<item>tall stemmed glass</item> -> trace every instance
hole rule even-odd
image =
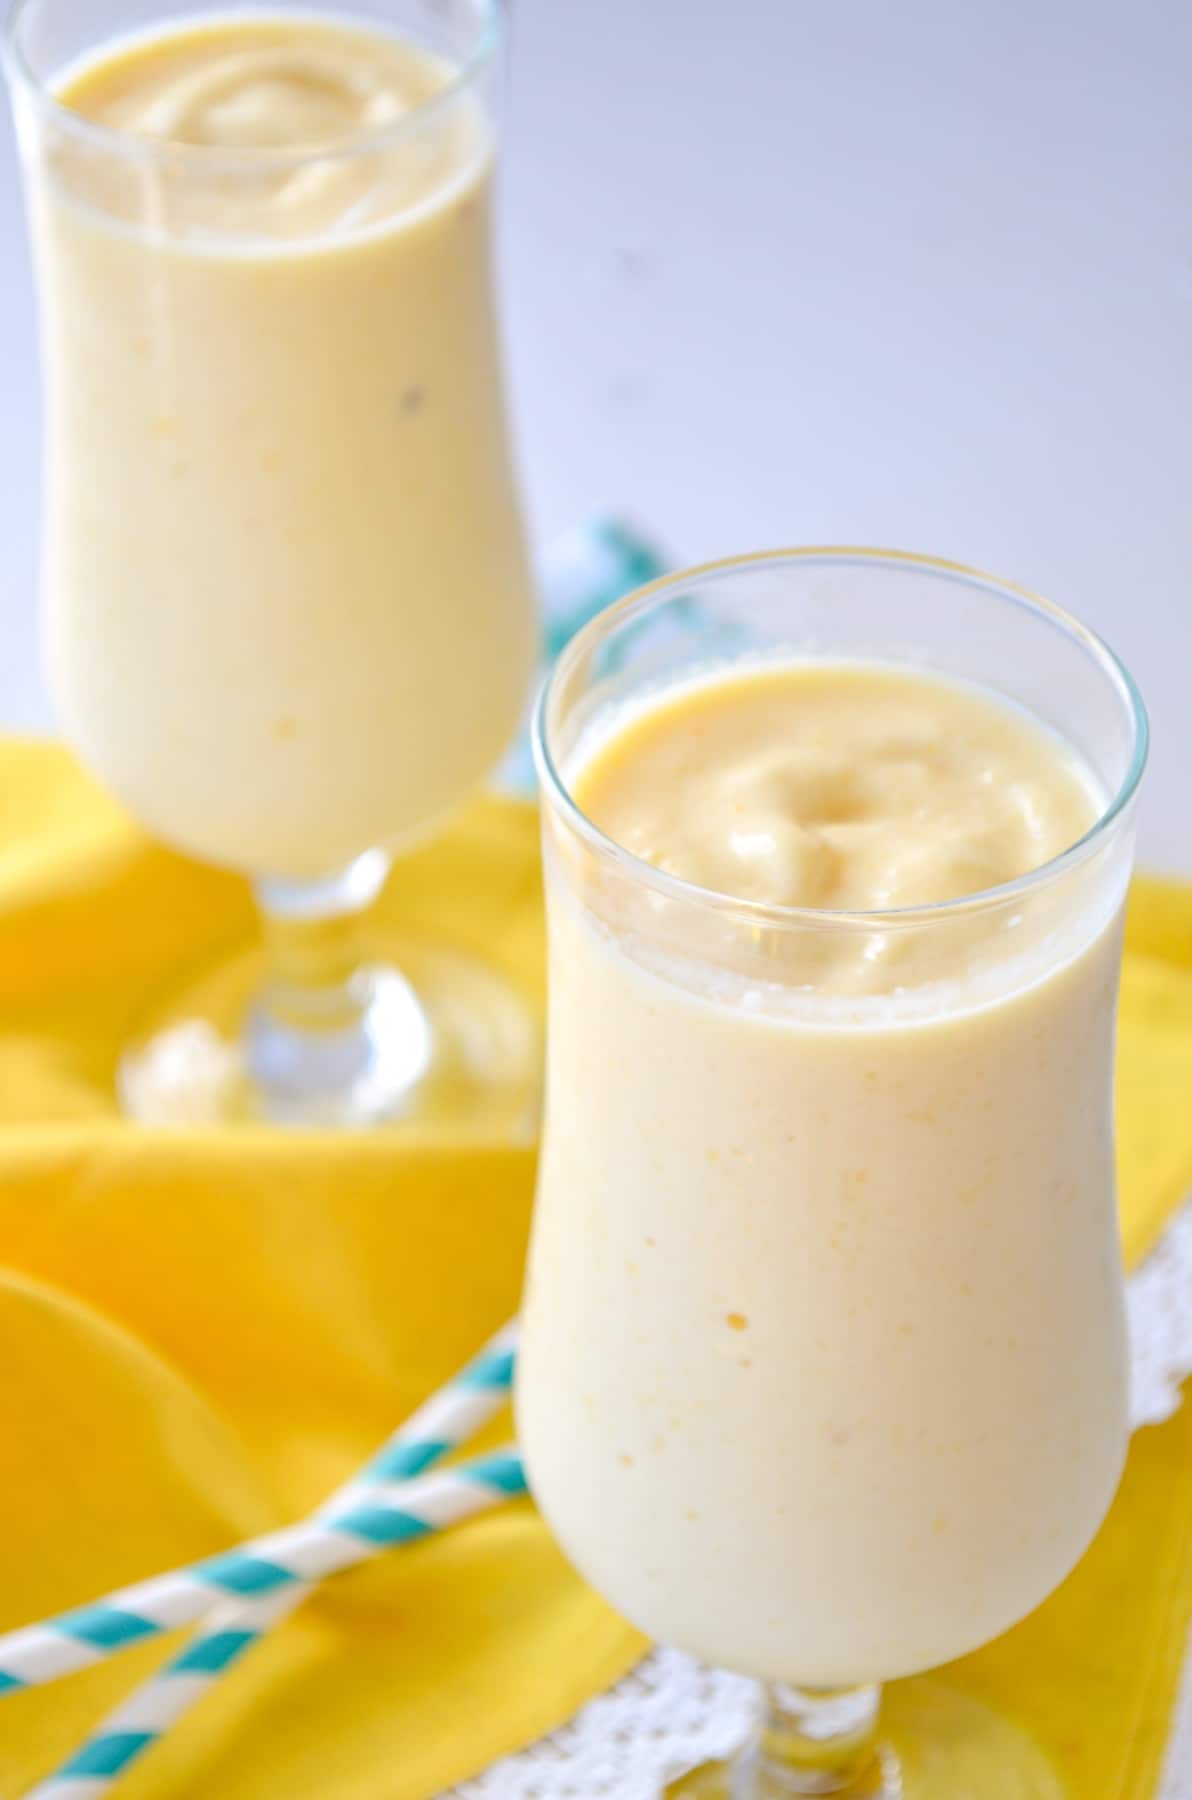
[[[397,853],[434,831],[500,758],[520,719],[536,655],[536,627],[505,424],[490,282],[490,207],[502,22],[499,0],[362,0],[341,20],[310,0],[235,15],[215,0],[189,0],[181,18],[155,0],[18,0],[8,28],[7,63],[23,151],[40,296],[47,425],[44,611],[49,674],[65,733],[89,767],[167,844],[254,878],[267,954],[186,987],[123,1062],[122,1091],[131,1111],[152,1119],[253,1117],[326,1126],[437,1116],[511,1125],[532,1115],[538,1050],[532,1018],[494,970],[433,943],[364,948],[358,924]],[[136,107],[136,84],[166,37],[180,71]]]
[[[538,716],[550,935],[547,1109],[516,1409],[534,1493],[565,1549],[598,1590],[651,1636],[766,1683],[765,1718],[731,1767],[701,1771],[673,1791],[757,1800],[800,1794],[1051,1794],[1041,1753],[981,1707],[891,1706],[888,1737],[879,1732],[879,1685],[972,1651],[1028,1613],[1068,1574],[1098,1528],[1119,1479],[1127,1437],[1125,1336],[1114,1189],[1112,1057],[1121,918],[1147,726],[1133,683],[1103,644],[1057,608],[972,570],[888,553],[836,550],[748,557],[664,579],[592,622],[561,657]],[[1081,759],[1102,803],[1088,835],[1055,861],[1001,888],[931,906],[859,915],[766,905],[696,887],[641,860],[587,818],[575,798],[575,773],[605,731],[672,688],[763,661],[807,657],[920,669],[978,685],[1033,715]],[[855,995],[817,993],[813,973],[824,957],[854,953],[870,975]]]

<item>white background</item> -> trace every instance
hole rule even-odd
[[[1102,630],[1131,664],[1151,704],[1157,742],[1142,826],[1149,861],[1192,871],[1192,3],[1166,0],[515,0],[514,75],[503,205],[503,280],[515,414],[533,527],[540,538],[597,509],[626,512],[682,559],[795,542],[864,542],[934,551],[984,565],[1046,592]],[[0,140],[0,609],[0,725],[45,724],[34,633],[38,434],[34,326],[14,157],[7,126]]]

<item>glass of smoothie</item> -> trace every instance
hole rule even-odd
[[[532,1116],[538,1057],[533,1021],[495,969],[431,942],[364,950],[358,926],[394,855],[432,833],[497,763],[518,726],[536,659],[536,622],[508,443],[490,281],[490,202],[502,26],[499,0],[360,0],[349,16],[300,0],[242,11],[192,0],[176,15],[157,0],[18,0],[8,28],[7,65],[22,146],[40,297],[47,426],[44,612],[48,673],[65,733],[86,764],[169,846],[252,877],[264,918],[265,954],[176,995],[159,1026],[125,1057],[120,1084],[129,1109],[153,1120],[240,1116],[333,1126],[439,1116],[511,1124]]]
[[[1127,1369],[1115,1193],[1112,1085],[1115,1004],[1136,792],[1145,759],[1146,717],[1129,676],[1101,641],[1056,607],[974,570],[890,552],[810,550],[743,558],[664,579],[596,619],[567,649],[538,715],[550,940],[546,1125],[528,1276],[516,1413],[533,1489],[564,1550],[599,1591],[650,1636],[765,1683],[765,1717],[733,1765],[680,1780],[673,1792],[758,1800],[794,1794],[1051,1794],[1044,1750],[945,1686],[895,1688],[879,1726],[879,1684],[962,1657],[1024,1617],[1065,1578],[1096,1533],[1118,1483],[1127,1440]]]

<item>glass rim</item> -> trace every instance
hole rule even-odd
[[[508,0],[477,0],[482,20],[477,41],[443,86],[390,123],[378,129],[353,133],[322,147],[252,149],[179,142],[122,129],[88,118],[65,105],[29,61],[20,33],[28,14],[48,0],[13,0],[0,37],[0,60],[13,90],[24,92],[59,129],[106,155],[135,162],[193,168],[194,172],[265,174],[295,173],[315,162],[344,161],[384,152],[420,130],[429,118],[446,111],[473,86],[494,61],[503,43]],[[217,11],[197,17],[209,22],[264,23],[294,16],[282,6],[256,5],[243,10]],[[144,31],[120,34],[112,44],[133,44],[151,39],[156,31],[194,22],[183,12],[173,14],[164,6],[160,21]],[[340,23],[368,30],[370,23],[346,11],[341,15],[330,12],[309,14],[313,22]]]
[[[544,795],[587,846],[636,881],[671,899],[730,914],[759,926],[873,930],[906,927],[986,911],[1046,885],[1087,860],[1134,800],[1147,762],[1150,738],[1148,717],[1142,696],[1129,670],[1104,639],[1062,607],[1027,588],[970,565],[915,552],[847,545],[798,547],[747,553],[705,562],[659,577],[602,610],[571,639],[542,685],[533,716],[533,752]],[[1116,689],[1132,724],[1132,755],[1123,779],[1083,835],[1059,854],[1012,880],[944,901],[886,909],[841,909],[768,903],[733,896],[665,872],[628,849],[594,822],[577,803],[557,763],[550,742],[550,712],[560,686],[577,662],[617,625],[646,610],[669,592],[679,593],[707,577],[794,562],[802,564],[821,560],[834,563],[897,564],[964,578],[1044,618],[1085,650]]]

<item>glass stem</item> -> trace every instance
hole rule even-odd
[[[874,1762],[881,1690],[876,1686],[829,1689],[802,1688],[776,1684],[766,1688],[763,1722],[754,1742],[740,1760],[732,1800],[789,1800],[790,1796],[844,1794],[864,1779]]]
[[[414,992],[396,970],[372,966],[365,956],[361,918],[377,895],[389,869],[386,854],[376,850],[360,857],[336,876],[304,882],[258,881],[255,890],[261,914],[266,965],[264,980],[246,1024],[247,1073],[257,1092],[259,1113],[278,1122],[322,1125],[365,1124],[392,1113],[402,1091],[414,1089],[431,1061],[430,1027]]]

